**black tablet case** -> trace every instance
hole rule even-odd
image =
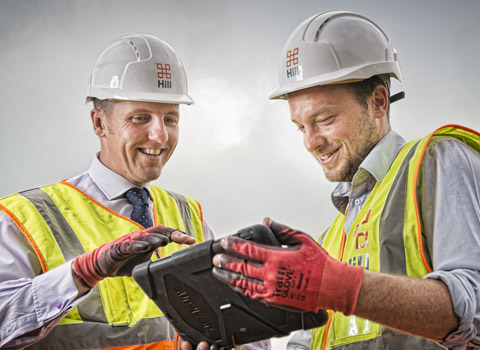
[[[133,269],[133,277],[138,284],[162,311],[183,339],[190,342],[194,347],[201,341],[227,349],[235,346],[273,337],[283,337],[295,330],[319,327],[326,323],[328,316],[326,311],[321,310],[317,313],[309,312],[295,312],[269,306],[234,291],[227,285],[217,280],[211,273],[213,256],[223,251],[218,240],[198,244],[164,258],[139,264]],[[264,225],[255,225],[239,231],[235,235],[265,244],[280,245],[271,231]]]

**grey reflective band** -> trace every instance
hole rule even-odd
[[[412,147],[407,154],[400,167],[389,191],[382,213],[379,223],[380,259],[380,271],[384,272],[407,275],[404,239],[404,227],[407,203],[408,180],[409,164],[416,151],[420,141],[417,141]],[[431,265],[430,254],[425,254],[428,263]],[[422,234],[423,243],[423,247],[427,247],[425,239]]]
[[[380,271],[407,275],[404,241],[404,227],[406,211],[407,192],[408,180],[409,162],[416,150],[418,142],[409,150],[398,171],[390,189],[379,221],[380,264]]]
[[[61,251],[65,261],[73,260],[76,256],[86,253],[77,236],[49,195],[39,188],[32,189],[18,193],[28,199],[35,207],[49,227]],[[77,307],[78,313],[82,319],[88,318],[91,319],[93,314],[96,321],[108,323],[104,312],[103,305],[99,291],[98,285],[92,289],[90,295],[86,298],[86,302],[80,303]]]
[[[195,237],[195,233],[193,227],[191,214],[190,210],[190,206],[187,200],[183,195],[168,191],[167,192],[175,201],[179,210],[182,219],[184,223],[186,233],[190,236]]]
[[[28,199],[35,207],[49,227],[62,252],[65,261],[68,261],[86,252],[72,229],[58,208],[53,201],[44,191],[39,188],[29,190],[18,193]]]
[[[98,322],[104,324],[108,324],[107,316],[106,317],[98,284],[91,290],[89,295],[82,302],[77,305],[77,309],[78,313],[82,320],[88,320],[88,322]]]
[[[330,229],[330,227],[326,229],[320,236],[320,240],[318,242],[320,246],[323,246],[325,240],[328,232]]]
[[[100,324],[96,322],[85,322],[77,324],[59,325],[54,328],[48,336],[27,349],[32,350],[62,350],[105,349],[152,343],[175,339],[175,332],[165,317],[157,317],[155,318],[147,318],[139,320],[133,327],[123,326],[113,326],[106,324]],[[139,346],[138,350],[146,348]]]
[[[439,345],[431,340],[399,332],[382,326],[382,334],[373,339],[348,344],[335,347],[335,350],[374,350],[397,349],[408,349],[435,350],[439,350]]]

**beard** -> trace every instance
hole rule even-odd
[[[324,174],[329,181],[334,182],[351,182],[354,176],[357,172],[360,166],[363,161],[373,148],[376,145],[374,144],[368,147],[360,149],[354,154],[347,159],[345,164],[343,164],[340,168],[333,171],[329,171],[323,167]]]
[[[361,164],[381,138],[375,125],[370,123],[367,123],[366,118],[362,118],[363,122],[358,129],[358,137],[355,143],[349,146],[354,152],[343,155],[341,162],[335,169],[329,169],[322,166],[325,175],[328,180],[332,182],[351,182],[354,176],[357,172]],[[335,145],[330,149],[335,149],[341,145],[341,142],[336,147]],[[347,147],[344,146],[340,148],[346,151]]]

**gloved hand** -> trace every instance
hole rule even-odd
[[[213,261],[215,266],[212,271],[214,276],[223,282],[229,285],[236,291],[265,303],[292,310],[317,312],[321,309],[331,309],[348,315],[352,314],[355,309],[363,274],[363,267],[354,267],[330,257],[327,252],[308,235],[267,219],[265,223],[273,232],[284,247],[269,246],[246,240],[233,236],[223,238],[221,243],[226,252],[214,256]]]
[[[87,287],[91,288],[95,286],[98,282],[106,277],[127,276],[131,276],[132,271],[134,266],[150,259],[153,251],[160,247],[167,245],[171,241],[179,243],[193,244],[195,239],[178,230],[160,225],[157,225],[142,231],[136,231],[119,238],[111,242],[106,243],[94,250],[81,255],[74,259],[72,267],[73,271]]]

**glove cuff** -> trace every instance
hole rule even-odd
[[[332,258],[326,260],[322,282],[321,290],[319,294],[318,303],[320,309],[329,309],[341,312],[345,315],[351,315],[355,310],[364,272],[363,267],[359,266],[352,266]]]
[[[92,251],[79,256],[74,259],[72,265],[72,271],[85,286],[91,289],[101,280],[105,278],[96,272],[93,260],[94,256],[93,257]]]

